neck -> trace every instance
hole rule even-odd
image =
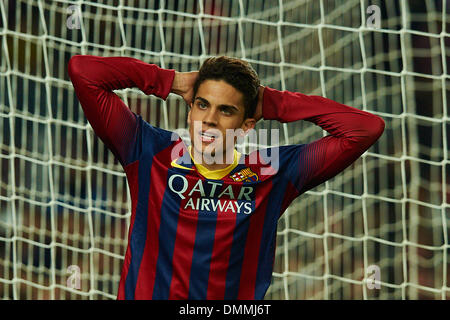
[[[215,155],[210,157],[205,155],[198,151],[193,147],[191,151],[191,156],[194,160],[194,164],[199,164],[209,170],[213,171],[223,169],[229,166],[234,163],[235,159],[235,152],[234,148],[226,151],[220,156]]]

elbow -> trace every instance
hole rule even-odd
[[[373,137],[374,137],[374,142],[383,134],[385,127],[385,121],[380,117],[376,115],[374,115],[374,118],[371,132]]]
[[[82,74],[84,73],[84,67],[85,69],[87,65],[87,61],[90,57],[86,55],[76,55],[71,57],[68,63],[68,73],[71,80],[73,80],[78,77]]]
[[[372,114],[371,116],[371,120],[365,124],[365,139],[368,146],[366,147],[368,148],[374,144],[380,137],[383,133],[385,128],[385,122],[381,117]]]
[[[385,121],[380,117],[374,114],[366,113],[366,117],[360,118],[357,127],[351,136],[348,140],[351,144],[363,146],[364,150],[370,148],[380,137],[383,133],[385,128]]]

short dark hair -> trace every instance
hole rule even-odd
[[[243,94],[245,111],[244,119],[253,117],[255,112],[258,101],[258,94],[260,83],[259,77],[256,72],[249,63],[240,59],[224,56],[207,58],[200,68],[197,80],[194,85],[194,97],[196,96],[198,88],[203,81],[208,80],[223,80],[232,86]]]

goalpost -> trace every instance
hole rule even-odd
[[[297,198],[280,219],[273,277],[266,299],[450,299],[448,267],[450,209],[449,168],[449,141],[447,47],[450,43],[447,25],[449,8],[443,0],[273,0],[267,1],[245,0],[116,1],[18,0],[0,2],[0,299],[115,299],[127,242],[130,213],[129,194],[125,176],[118,162],[93,133],[82,112],[67,73],[67,62],[75,53],[108,56],[131,56],[162,67],[185,71],[197,70],[204,59],[212,55],[228,55],[246,59],[257,71],[263,84],[277,89],[320,95],[381,116],[387,125],[384,134],[360,159],[336,177]],[[132,109],[153,125],[170,130],[186,127],[186,108],[182,100],[173,94],[164,101],[129,88],[117,92]],[[323,130],[305,121],[284,124],[264,120],[256,128],[280,129],[280,144],[307,143],[326,135]]]

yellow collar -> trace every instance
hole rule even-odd
[[[208,179],[212,179],[217,180],[221,179],[230,173],[239,163],[240,158],[242,154],[235,149],[234,150],[234,156],[233,163],[222,169],[214,170],[210,170],[203,166],[202,164],[195,162],[194,158],[192,155],[191,150],[191,146],[189,146],[189,152],[193,162],[197,169],[199,173]]]

